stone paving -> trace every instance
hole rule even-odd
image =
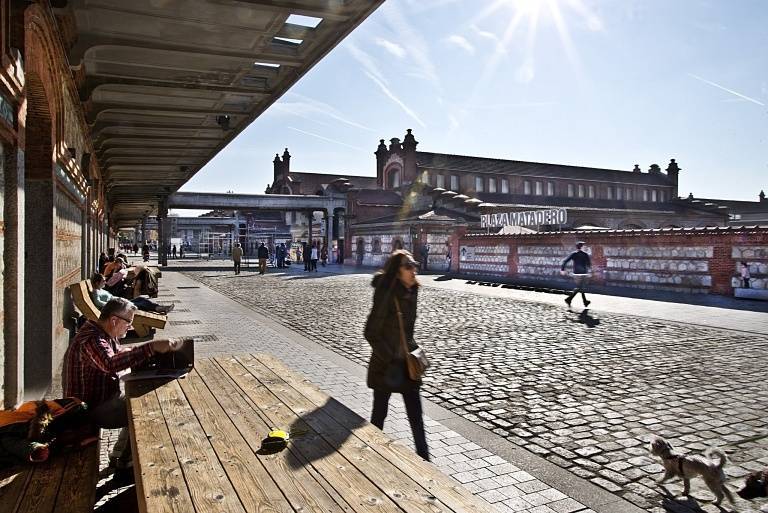
[[[371,394],[360,375],[355,375],[329,361],[330,350],[325,356],[317,351],[298,342],[303,337],[277,330],[264,322],[253,318],[256,314],[247,308],[205,287],[190,287],[194,282],[178,274],[164,272],[158,302],[175,302],[177,307],[171,315],[171,325],[162,332],[162,336],[194,336],[196,340],[196,357],[260,351],[273,354],[303,374],[338,400],[365,418],[370,414]],[[492,504],[502,513],[596,513],[591,509],[538,479],[520,468],[426,415],[425,424],[434,465]],[[400,399],[395,395],[385,425],[385,432],[412,448],[410,428]],[[116,432],[105,432],[106,440],[102,448],[104,459]],[[244,272],[237,280],[256,282],[256,275]],[[105,511],[120,511],[109,508],[110,495],[99,503]],[[610,511],[624,511],[620,505]],[[291,309],[289,297],[285,307]],[[186,322],[191,320],[201,321],[194,324]]]
[[[713,497],[695,478],[692,494],[700,501],[663,498],[652,480],[660,476],[661,466],[648,456],[645,446],[649,434],[662,434],[677,447],[695,453],[715,445],[725,450],[731,460],[726,469],[733,490],[748,471],[768,466],[768,430],[763,419],[768,400],[763,371],[768,345],[767,336],[680,324],[626,315],[569,312],[563,307],[426,287],[421,290],[416,338],[430,353],[433,364],[423,390],[424,396],[504,438],[649,511],[719,511],[707,501]],[[268,315],[318,344],[365,366],[370,350],[360,334],[371,302],[370,277],[353,275],[257,275],[246,272],[236,278],[225,272],[197,271],[186,274],[246,306]],[[516,468],[513,462],[499,463],[464,438],[431,429],[430,440],[435,463],[489,501],[515,512],[586,511],[580,504],[553,506],[566,497]],[[348,378],[328,373],[327,364],[318,362],[316,372],[303,371],[340,400],[357,401],[367,416],[369,392],[358,387],[351,393]],[[249,348],[212,343],[212,351],[256,350],[277,340],[269,329],[255,328]],[[239,315],[222,311],[214,329],[250,329]],[[411,437],[401,410],[386,430],[403,440]],[[738,501],[738,511],[751,512],[761,505]],[[200,325],[178,326],[186,333],[202,333]],[[679,494],[681,486],[675,482],[667,488],[673,494]]]

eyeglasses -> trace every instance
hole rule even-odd
[[[127,319],[119,315],[115,314],[112,315],[126,322],[129,326],[132,325],[133,319]]]

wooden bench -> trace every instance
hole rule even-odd
[[[142,512],[169,511],[286,512],[321,513],[406,512],[489,513],[497,510],[394,440],[270,356],[258,354],[197,360],[195,368],[182,379],[127,381],[129,421],[139,507]],[[293,433],[285,449],[263,451],[261,442],[275,427]]]
[[[92,511],[95,503],[99,466],[99,443],[94,443],[84,448],[54,456],[47,462],[20,468],[9,469],[0,473],[0,513],[83,513]]]
[[[100,312],[93,302],[90,293],[92,289],[90,280],[83,280],[70,286],[70,291],[75,305],[78,309],[87,319],[95,321],[99,318]],[[158,329],[163,329],[167,322],[167,315],[152,312],[148,312],[137,310],[134,316],[133,328],[139,337],[145,337],[150,335],[153,328]]]

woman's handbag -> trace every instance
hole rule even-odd
[[[401,344],[403,353],[405,358],[409,376],[411,380],[420,381],[425,371],[429,366],[429,361],[423,348],[419,347],[412,351],[409,351],[405,336],[403,321],[398,299],[395,297],[394,299],[398,317]]]

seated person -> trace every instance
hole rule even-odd
[[[119,257],[115,260],[117,267],[112,273],[111,276],[106,279],[105,289],[115,296],[124,297],[130,292],[129,284],[126,279],[128,275],[127,264],[122,258]]]
[[[137,307],[126,299],[113,298],[102,308],[99,319],[95,321],[88,320],[77,333],[65,354],[63,365],[63,388],[66,397],[75,397],[87,403],[91,423],[101,428],[111,429],[122,428],[110,457],[110,466],[114,469],[123,469],[124,476],[131,463],[130,445],[127,427],[128,423],[126,400],[121,390],[118,373],[145,362],[155,353],[164,353],[180,349],[184,345],[175,340],[164,339],[130,347],[122,347],[119,340],[125,337],[131,327]]]
[[[91,283],[93,287],[93,291],[91,295],[93,301],[96,307],[100,310],[105,306],[107,302],[115,297],[108,291],[103,288],[105,284],[105,280],[103,275],[96,273],[91,277]],[[175,305],[164,306],[157,303],[144,296],[139,295],[130,301],[140,310],[150,312],[155,312],[165,314],[173,310]]]
[[[135,268],[135,275],[133,280],[132,293],[132,297],[137,298],[135,297],[143,296],[153,298],[157,297],[158,291],[158,287],[157,278],[147,269],[141,265],[137,265]]]
[[[127,267],[127,258],[122,252],[115,257],[111,260],[108,260],[103,273],[106,279],[109,280],[114,272],[120,269],[121,264]]]

